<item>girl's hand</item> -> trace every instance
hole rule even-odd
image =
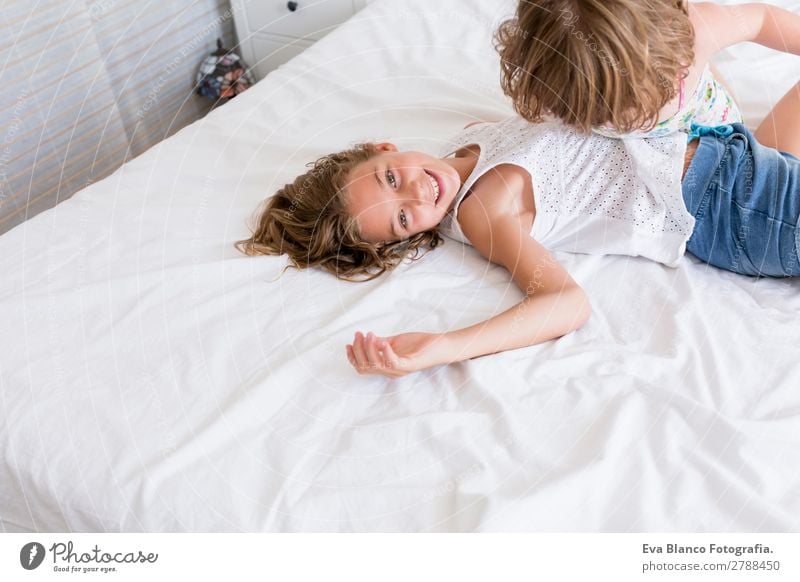
[[[396,377],[448,362],[448,351],[445,336],[441,334],[417,333],[407,333],[385,338],[379,338],[370,332],[366,336],[356,331],[354,342],[346,346],[347,358],[359,374],[379,374],[391,377]]]

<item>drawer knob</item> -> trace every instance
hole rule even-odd
[[[288,3],[287,1],[287,6],[288,10],[292,12],[296,11],[299,5],[298,2],[294,1],[289,1]]]

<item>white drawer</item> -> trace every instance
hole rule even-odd
[[[287,39],[266,37],[256,34],[251,37],[251,44],[254,58],[253,62],[247,62],[255,76],[257,81],[262,79],[271,71],[300,53],[311,45],[311,41],[296,40],[287,42]]]
[[[296,0],[297,7],[295,11],[289,11],[287,0],[243,0],[247,23],[247,27],[251,33],[257,32],[275,34],[298,38],[307,38],[318,40],[355,13],[354,0]]]

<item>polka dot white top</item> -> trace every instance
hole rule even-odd
[[[681,177],[686,147],[686,136],[681,133],[659,138],[615,139],[593,134],[582,134],[558,121],[531,124],[518,116],[496,123],[480,123],[464,130],[448,143],[443,158],[466,146],[477,144],[480,148],[479,158],[473,171],[458,193],[448,214],[440,224],[441,233],[470,245],[458,223],[458,209],[467,192],[484,173],[501,164],[515,164],[530,173],[534,193],[535,213],[531,236],[550,250],[594,254],[615,254],[640,256],[676,267],[694,227],[694,219],[685,208],[681,192]]]

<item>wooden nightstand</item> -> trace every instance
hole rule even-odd
[[[231,0],[232,7],[239,44],[239,53],[250,68],[256,79],[260,80],[271,71],[298,54],[373,0]]]

